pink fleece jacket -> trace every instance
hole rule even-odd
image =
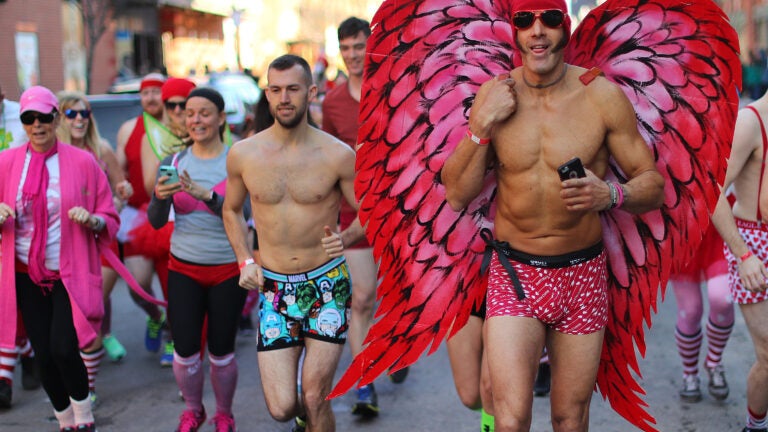
[[[114,209],[110,187],[107,178],[92,154],[69,145],[58,142],[58,156],[60,171],[61,203],[61,233],[60,272],[63,283],[70,297],[74,323],[78,336],[80,348],[88,347],[97,336],[104,312],[102,293],[101,262],[99,256],[99,248],[108,246],[119,228],[119,217]],[[15,219],[9,218],[1,227],[0,250],[2,254],[0,262],[0,348],[11,349],[15,346],[17,315],[15,276]],[[0,201],[14,208],[24,166],[26,145],[0,152]],[[90,228],[74,223],[66,216],[66,212],[74,206],[81,206],[93,214],[104,218],[106,225],[101,232],[95,233]]]

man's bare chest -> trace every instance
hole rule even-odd
[[[336,184],[338,180],[324,164],[307,161],[265,161],[252,169],[246,180],[252,198],[255,202],[263,204],[277,204],[287,202],[302,204],[313,204],[325,200],[336,188]]]

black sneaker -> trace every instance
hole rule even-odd
[[[7,408],[5,409],[11,408],[12,398],[12,383],[5,379],[0,379],[0,408]]]
[[[768,429],[766,428],[758,428],[760,429],[745,427],[742,432],[768,432]]]
[[[409,371],[409,367],[406,367],[393,372],[389,375],[388,375],[391,382],[396,384],[400,384],[404,382],[406,379],[408,375]]]
[[[39,365],[34,357],[22,357],[20,362],[22,371],[22,388],[25,390],[33,390],[37,389],[41,386]]]
[[[551,389],[551,371],[549,363],[540,363],[536,379],[534,383],[534,396],[543,397],[549,394]]]
[[[378,416],[379,412],[379,409],[377,401],[377,395],[373,384],[370,384],[357,389],[357,402],[353,405],[352,412],[353,415],[358,415],[364,418],[370,418]]]

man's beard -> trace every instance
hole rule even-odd
[[[303,110],[296,109],[294,116],[288,119],[283,119],[277,115],[277,109],[273,112],[273,116],[279,124],[283,127],[287,129],[292,129],[300,125],[302,121],[304,116],[306,116],[306,104]]]

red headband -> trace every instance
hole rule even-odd
[[[162,87],[165,81],[165,77],[158,73],[152,73],[145,76],[142,80],[140,84],[140,92],[146,88],[155,87]]]
[[[512,15],[521,11],[533,11],[557,9],[563,12],[565,16],[563,27],[565,34],[566,41],[570,38],[571,32],[571,21],[566,4],[564,0],[514,0],[512,10]]]

